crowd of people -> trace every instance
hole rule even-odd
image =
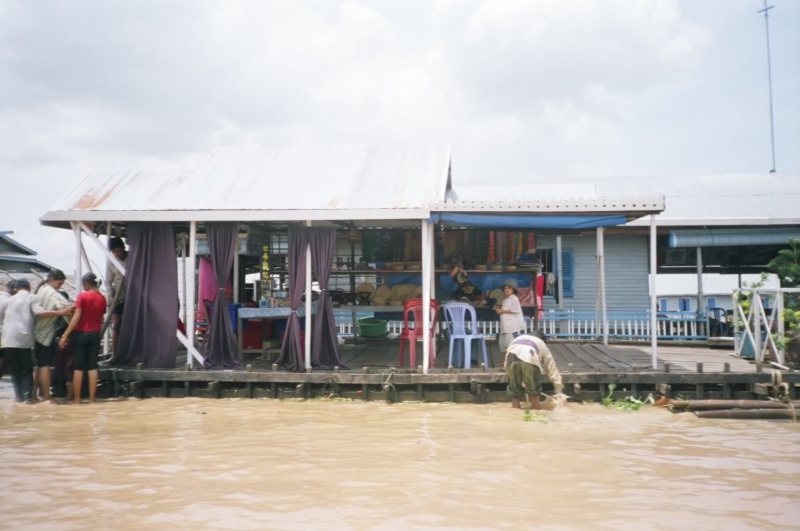
[[[66,281],[66,275],[60,270],[52,270],[32,294],[29,280],[19,279],[10,281],[0,293],[0,377],[8,370],[11,376],[16,400],[22,402],[52,401],[51,388],[51,368],[55,367],[58,377],[66,381],[68,403],[80,403],[85,372],[88,377],[88,394],[90,403],[94,402],[96,394],[103,319],[107,309],[107,299],[100,291],[100,282],[94,273],[88,273],[81,278],[82,289],[73,303],[62,289]],[[124,277],[114,268],[106,274],[110,284],[109,291],[113,303],[110,309],[114,346],[118,336],[124,305]],[[110,238],[109,249],[121,263],[126,263],[128,253],[121,238]]]

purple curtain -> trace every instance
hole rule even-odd
[[[317,304],[313,335],[312,352],[312,366],[316,368],[331,369],[338,366],[343,368],[339,355],[339,347],[336,328],[331,300],[327,290],[336,247],[336,228],[319,228],[317,229],[309,230],[313,271],[321,288],[321,295]]]
[[[290,226],[288,242],[289,278],[289,286],[291,313],[288,318],[280,356],[277,363],[281,368],[292,371],[301,372],[305,370],[305,363],[303,354],[300,321],[297,311],[300,306],[305,289],[306,251],[308,244],[308,233],[304,227]],[[306,316],[308,320],[312,316]]]
[[[226,279],[229,275],[233,266],[234,254],[237,250],[238,223],[222,222],[220,223],[206,223],[209,253],[217,283],[218,290],[212,314],[209,318],[209,336],[206,347],[205,360],[205,367],[211,369],[239,369],[243,368],[237,349],[236,341],[228,308],[228,301],[224,288]]]
[[[125,309],[115,355],[110,364],[117,366],[134,366],[139,363],[151,368],[173,368],[175,364],[177,341],[176,333],[179,314],[179,302],[174,234],[170,223],[128,223],[129,253],[125,277]]]

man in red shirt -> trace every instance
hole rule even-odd
[[[80,403],[83,378],[83,373],[88,371],[90,403],[94,403],[96,392],[98,376],[98,359],[100,347],[102,324],[107,302],[105,297],[99,292],[99,283],[95,274],[90,272],[82,277],[83,291],[77,298],[73,316],[67,329],[59,341],[59,346],[63,349],[70,334],[75,331],[74,352],[74,375],[73,379],[74,399],[75,405]]]

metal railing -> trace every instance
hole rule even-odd
[[[784,311],[786,294],[800,294],[800,288],[752,288],[734,290],[733,295],[734,310],[733,315],[733,326],[735,334],[735,350],[737,356],[753,357],[760,362],[765,360],[768,352],[772,354],[780,365],[785,365],[785,332]]]

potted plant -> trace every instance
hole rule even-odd
[[[784,293],[784,311],[780,317],[784,320],[785,332],[785,341],[779,347],[784,349],[786,362],[796,364],[800,358],[800,294],[794,293]],[[782,288],[797,288],[800,284],[800,240],[792,239],[789,243],[789,248],[781,250],[778,255],[768,264],[768,268],[778,276]]]

